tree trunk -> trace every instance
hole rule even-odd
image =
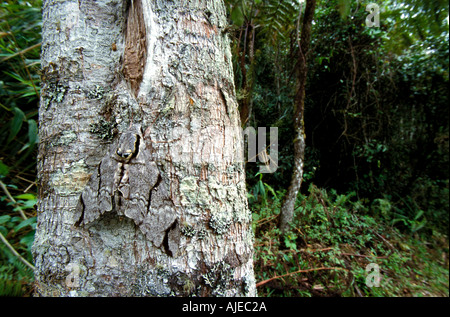
[[[295,202],[302,183],[305,145],[304,116],[305,90],[307,79],[307,73],[308,71],[307,62],[309,51],[312,21],[314,15],[316,0],[307,0],[305,10],[301,32],[301,36],[299,45],[298,62],[298,85],[295,99],[294,122],[295,137],[294,142],[294,169],[290,185],[282,206],[279,224],[280,229],[285,232],[289,229],[289,225],[293,218]]]
[[[245,25],[243,51],[240,57],[240,65],[242,76],[242,86],[241,88],[244,94],[242,101],[242,105],[240,111],[240,115],[241,121],[243,128],[250,126],[250,120],[252,116],[253,100],[254,79],[255,75],[254,73],[255,65],[254,50],[255,36],[255,29],[252,21],[248,21]],[[249,61],[247,66],[246,63],[245,64],[247,53],[247,47],[248,49],[248,57]]]
[[[140,0],[57,1],[50,0],[43,3],[42,86],[41,92],[38,167],[39,188],[38,221],[33,252],[36,269],[36,295],[48,296],[255,296],[251,218],[247,203],[242,154],[243,146],[232,72],[230,47],[226,32],[225,8],[221,0],[176,1]]]

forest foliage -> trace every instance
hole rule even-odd
[[[318,1],[313,22],[305,107],[306,148],[304,178],[291,231],[284,235],[276,228],[281,202],[290,180],[293,161],[292,117],[296,84],[295,72],[300,28],[304,3],[293,0],[226,0],[237,96],[241,111],[248,111],[244,125],[255,127],[278,127],[279,139],[278,170],[272,174],[259,174],[257,164],[247,163],[247,181],[255,235],[255,269],[259,295],[264,296],[448,296],[449,160],[449,48],[448,1],[382,1],[379,27],[367,27],[365,20],[368,14],[365,2],[344,0]],[[32,262],[31,249],[36,221],[36,154],[40,76],[41,0],[7,0],[0,4],[0,180],[0,232],[8,243],[0,242],[0,295],[31,295],[33,274],[26,262]],[[381,287],[368,287],[366,266],[374,262],[382,268]]]

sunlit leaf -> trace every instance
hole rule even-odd
[[[36,196],[32,194],[21,194],[13,197],[17,198],[15,199],[29,200],[36,199]]]

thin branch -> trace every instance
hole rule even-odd
[[[316,271],[325,270],[341,270],[348,271],[347,269],[339,267],[321,267],[317,268],[301,270],[298,270],[294,272],[289,273],[277,276],[271,278],[257,283],[256,286],[257,287],[261,286],[273,280],[289,276],[300,273],[304,273]]]
[[[378,256],[364,255],[348,253],[341,253],[341,255],[353,256],[358,257],[373,258],[382,259],[386,259],[390,257],[388,256]]]
[[[280,215],[275,215],[271,216],[258,220],[256,223],[257,226],[262,226],[262,225],[267,223],[278,217]]]
[[[26,265],[31,269],[34,271],[35,269],[35,267],[20,255],[7,240],[0,231],[0,240],[4,241],[3,242],[14,255]]]
[[[387,244],[389,248],[391,248],[392,251],[394,251],[398,252],[394,246],[382,236],[376,232],[375,231],[371,231],[379,237]]]
[[[18,209],[21,216],[24,220],[27,220],[27,218],[25,214],[22,209],[18,206],[17,202],[12,196],[9,192],[7,188],[3,182],[1,180],[0,182],[0,186],[3,190],[7,196],[13,203],[17,208]]]
[[[301,2],[300,5],[297,22],[296,26],[296,30],[297,44],[299,48],[301,54],[303,54],[302,52],[300,38],[300,24],[302,13],[303,7],[303,3],[305,2]]]
[[[8,60],[17,56],[22,55],[28,52],[29,51],[34,49],[40,46],[41,46],[42,43],[38,43],[36,44],[31,46],[22,50],[22,51],[17,52],[11,55],[7,56],[0,60],[0,63],[4,62]]]

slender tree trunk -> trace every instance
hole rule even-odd
[[[307,79],[307,74],[308,70],[307,63],[309,52],[310,39],[312,22],[314,14],[316,2],[315,0],[307,0],[305,10],[301,32],[301,36],[299,45],[298,66],[298,84],[295,99],[294,122],[295,137],[294,142],[294,168],[290,186],[282,206],[279,224],[280,229],[285,233],[289,228],[289,224],[293,218],[295,202],[302,183],[304,159],[305,145],[304,114],[305,90]]]
[[[247,127],[251,118],[252,114],[253,102],[254,70],[255,66],[254,57],[255,29],[252,21],[250,21],[245,24],[244,46],[243,51],[240,58],[240,65],[242,76],[242,89],[244,93],[244,97],[242,101],[242,105],[240,111],[240,115],[241,121],[243,128]],[[247,47],[248,49],[248,57],[249,61],[247,66],[246,64]]]
[[[239,116],[234,89],[229,40],[226,34],[225,8],[221,0],[176,1],[140,0],[57,1],[47,0],[43,5],[42,84],[40,115],[38,170],[39,185],[38,221],[33,249],[36,269],[36,294],[43,296],[256,296],[252,259],[253,255],[251,217],[247,204],[242,154],[243,150]]]

